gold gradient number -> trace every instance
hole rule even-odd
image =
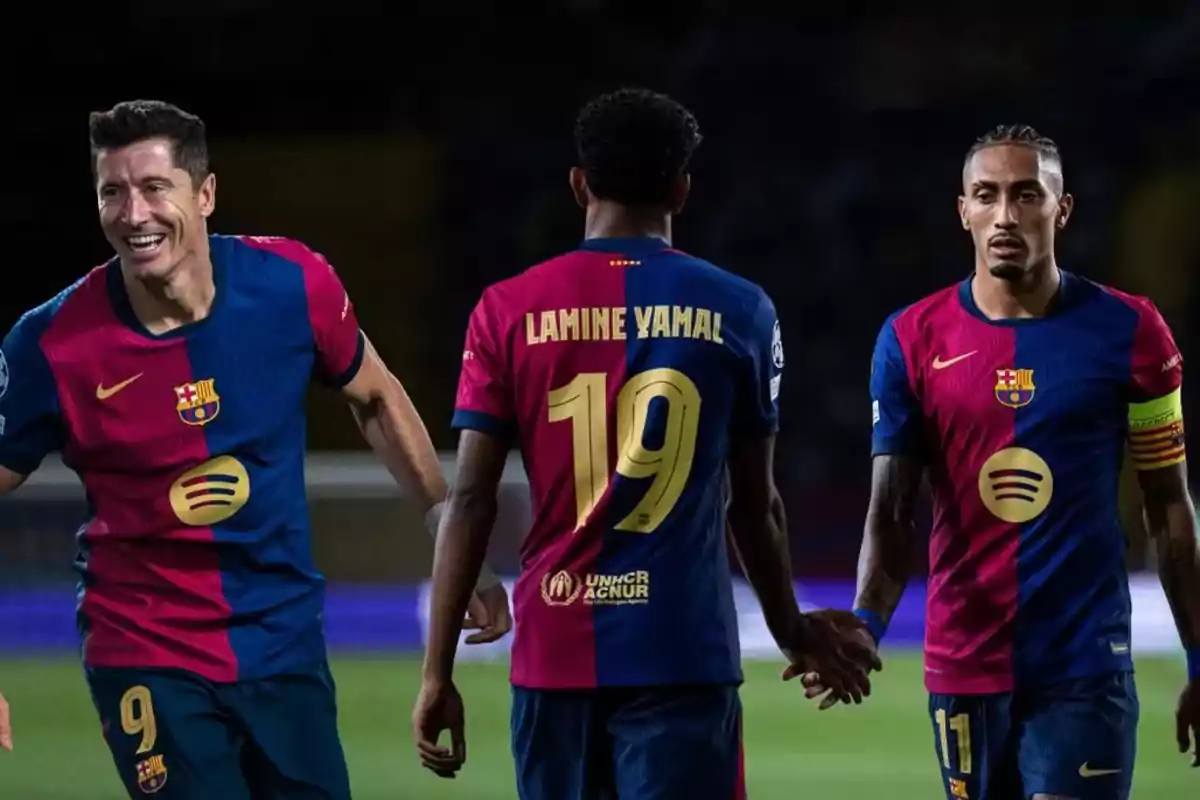
[[[156,743],[157,737],[157,727],[150,690],[145,686],[140,685],[130,688],[122,697],[120,703],[121,722],[124,733],[131,736],[141,736],[141,741],[136,751],[139,755],[151,751]]]
[[[972,766],[970,726],[969,715],[963,713],[948,718],[945,709],[937,709],[935,713],[936,724],[938,728],[943,764],[946,770],[951,770],[951,761],[949,751],[949,732],[955,732],[958,752],[958,773],[965,775],[971,774]]]
[[[615,472],[630,479],[654,478],[645,494],[631,513],[615,526],[618,530],[649,534],[659,527],[681,497],[694,462],[701,398],[693,381],[681,372],[667,368],[656,368],[633,375],[622,387],[616,400],[618,458]],[[567,384],[549,393],[549,418],[551,422],[571,420],[577,516],[576,530],[584,525],[607,488],[609,482],[607,379],[606,373],[581,373]],[[662,446],[656,449],[647,448],[644,440],[651,402],[659,397],[666,402],[665,431]]]

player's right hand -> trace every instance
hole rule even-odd
[[[9,703],[0,693],[0,748],[10,752],[13,750],[13,743]]]
[[[443,778],[453,779],[466,761],[465,716],[462,698],[452,681],[442,682],[424,681],[413,712],[413,730],[419,758],[423,766]],[[448,731],[450,735],[450,748],[437,744],[441,734]]]
[[[513,624],[508,595],[503,584],[498,583],[493,586],[473,594],[466,623],[463,630],[476,630],[464,640],[467,645],[477,645],[498,641],[511,631]]]
[[[862,622],[850,611],[822,610],[804,615],[808,623],[805,633],[806,641],[804,647],[789,654],[791,664],[785,669],[782,677],[786,681],[802,676],[806,697],[811,698],[826,694],[819,707],[822,711],[840,702],[860,704],[871,692],[869,672],[883,669],[873,640]]]

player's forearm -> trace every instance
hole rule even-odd
[[[876,639],[881,637],[897,607],[910,577],[912,554],[916,537],[914,512],[921,472],[917,463],[907,458],[891,456],[878,456],[873,463],[872,496],[868,510],[858,568],[858,580],[854,609],[867,623]]]
[[[1200,546],[1197,539],[1196,511],[1189,498],[1185,497],[1157,507],[1146,506],[1146,526],[1157,543],[1160,578],[1185,648],[1200,648]]]
[[[381,392],[368,403],[351,405],[365,440],[398,483],[416,494],[426,511],[445,498],[447,487],[441,464],[426,427],[403,387],[393,376],[387,391]]]
[[[858,564],[855,610],[863,609],[876,613],[887,625],[898,605],[910,577],[912,548],[915,537],[915,529],[911,520],[884,519],[873,515],[868,517]]]
[[[424,678],[430,681],[448,681],[452,676],[455,653],[465,613],[485,559],[489,538],[496,516],[495,493],[468,491],[451,491],[446,503],[444,520],[438,533],[434,556],[429,637],[424,666]]]
[[[768,629],[781,649],[786,650],[794,645],[797,627],[802,624],[800,610],[794,594],[794,581],[783,504],[777,493],[773,494],[769,506],[753,509],[740,506],[737,502],[731,503],[728,514],[730,537],[746,578],[758,598]]]
[[[1196,512],[1188,490],[1186,461],[1160,468],[1141,471],[1138,476],[1143,496],[1143,511],[1146,530],[1156,543],[1158,553],[1160,579],[1188,657],[1189,677],[1200,680],[1200,544],[1197,540]]]

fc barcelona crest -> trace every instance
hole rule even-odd
[[[1028,405],[1034,398],[1036,391],[1034,380],[1034,369],[999,369],[997,373],[997,382],[995,388],[996,399],[1004,406],[1012,408],[1018,408]]]
[[[193,426],[204,426],[218,416],[220,409],[220,398],[215,389],[215,379],[206,379],[173,388],[177,398],[177,412],[184,423]]]
[[[159,792],[166,784],[168,774],[163,755],[155,755],[136,764],[136,770],[138,787],[143,793],[152,794]]]

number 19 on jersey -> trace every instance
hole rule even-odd
[[[634,510],[614,527],[618,530],[650,534],[662,524],[682,495],[693,466],[700,418],[701,397],[695,383],[680,371],[668,368],[655,368],[631,376],[621,388],[616,398],[617,452],[616,474],[632,479],[654,478]],[[549,421],[571,421],[577,518],[576,531],[585,524],[608,488],[610,479],[609,454],[609,414],[606,373],[579,373],[571,382],[549,392]],[[661,446],[648,449],[644,440],[654,399],[665,401],[665,429]]]

